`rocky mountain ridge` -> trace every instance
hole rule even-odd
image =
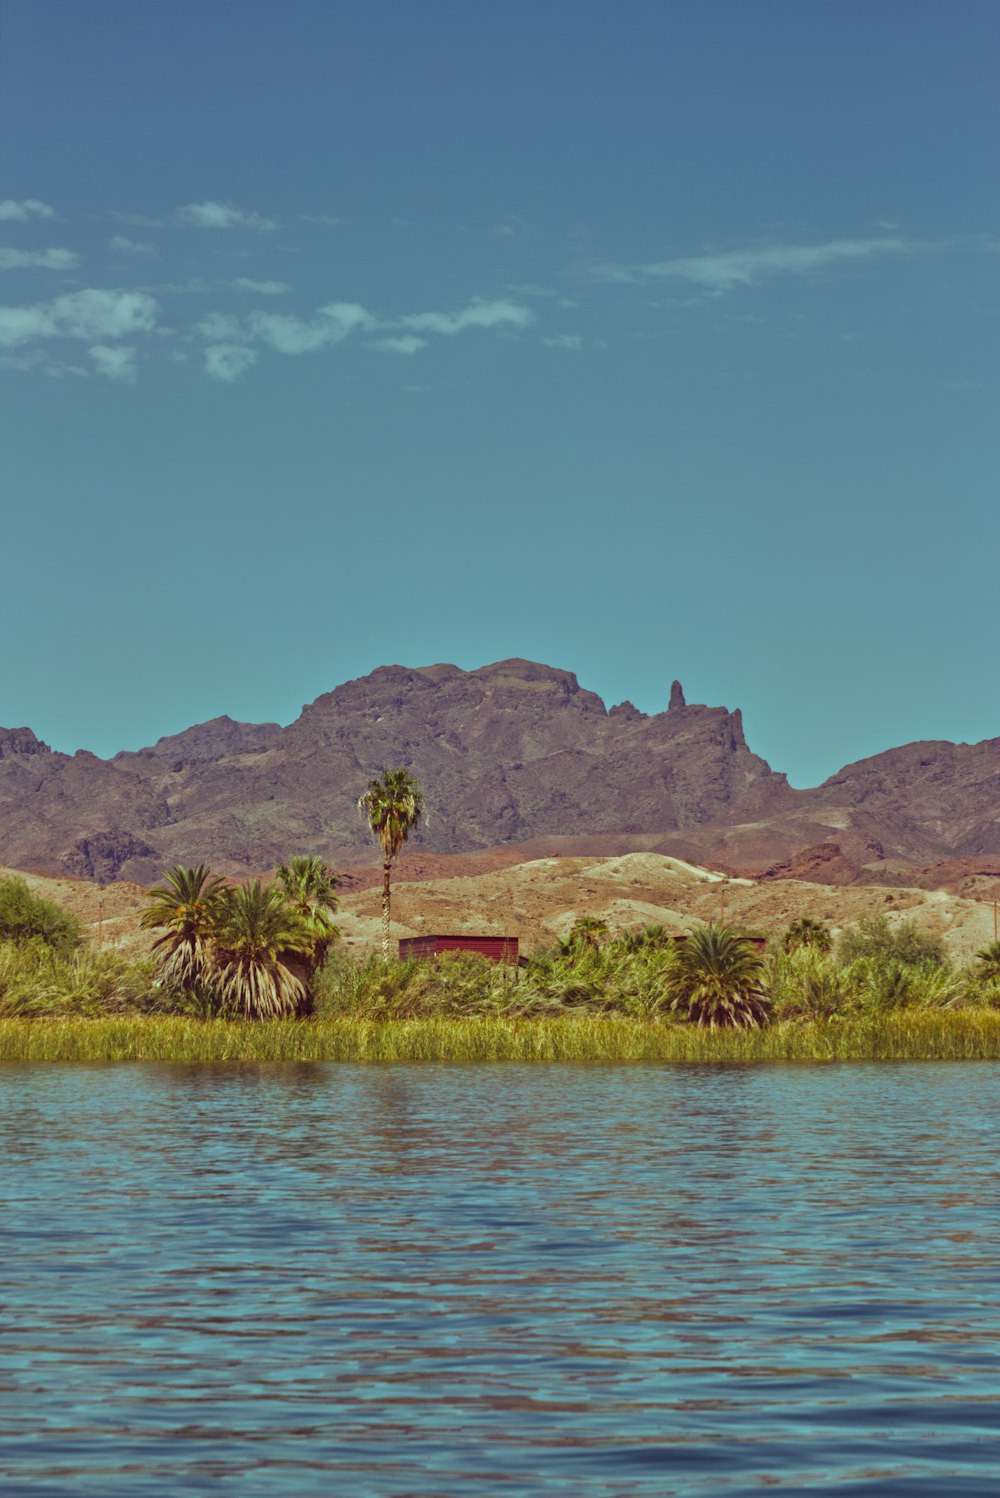
[[[405,765],[425,787],[431,817],[406,856],[464,854],[498,848],[532,858],[555,852],[610,855],[652,850],[756,875],[812,863],[836,884],[875,878],[893,884],[912,866],[1000,855],[1000,739],[976,745],[910,744],[846,767],[815,790],[795,790],[746,745],[740,712],[687,703],[679,683],[672,683],[667,710],[646,716],[628,702],[609,708],[571,673],[528,661],[508,660],[468,672],[447,663],[423,668],[383,667],[320,696],[290,725],[238,723],[225,715],[106,762],[82,750],[70,757],[51,750],[29,729],[0,730],[0,858],[7,865],[58,875],[151,882],[171,863],[205,861],[232,875],[259,872],[297,851],[316,852],[338,865],[363,863],[374,855],[355,801],[369,778],[384,766]]]

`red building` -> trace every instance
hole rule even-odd
[[[478,954],[498,963],[518,964],[518,937],[504,936],[451,935],[426,935],[399,939],[399,958],[403,960],[411,958],[432,958],[446,952],[466,952]]]

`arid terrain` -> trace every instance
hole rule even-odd
[[[696,923],[721,917],[748,933],[778,933],[801,915],[825,922],[836,932],[865,914],[884,913],[892,920],[913,920],[921,930],[942,937],[952,958],[964,963],[994,936],[993,900],[942,890],[865,884],[825,885],[800,880],[735,878],[657,853],[634,853],[606,858],[551,857],[506,864],[474,873],[462,868],[465,861],[440,859],[437,877],[423,877],[419,860],[410,868],[407,853],[400,859],[393,897],[393,936],[471,932],[516,935],[525,953],[564,937],[577,917],[590,914],[604,919],[613,933],[658,923],[679,934]],[[33,888],[77,914],[91,939],[135,955],[148,948],[151,936],[137,927],[145,893],[139,884],[117,883],[99,887],[88,881],[26,875]],[[339,919],[346,949],[357,956],[378,946],[381,935],[381,889],[376,868],[355,870],[347,875]]]

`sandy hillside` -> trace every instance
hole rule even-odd
[[[833,887],[792,880],[753,880],[728,877],[671,857],[650,853],[634,853],[614,858],[545,858],[476,876],[395,883],[393,899],[393,936],[470,931],[517,935],[525,952],[564,936],[578,915],[600,916],[615,932],[658,922],[680,933],[696,922],[722,917],[749,932],[772,933],[804,915],[823,921],[837,931],[863,915],[884,912],[892,920],[914,919],[920,928],[943,937],[956,959],[965,961],[993,936],[993,906],[940,891],[874,886]],[[372,945],[380,938],[380,890],[371,888],[344,896],[340,924],[350,947]]]
[[[938,890],[870,886],[829,886],[797,880],[735,878],[657,853],[639,852],[608,858],[544,858],[460,876],[407,880],[407,858],[402,859],[393,887],[393,937],[434,933],[471,932],[517,935],[524,953],[565,936],[577,916],[601,916],[615,932],[655,923],[681,933],[694,923],[722,917],[747,932],[774,933],[802,915],[823,921],[837,932],[864,914],[885,913],[893,920],[913,919],[921,929],[942,936],[955,959],[966,961],[993,937],[993,904]],[[22,874],[32,889],[76,914],[90,939],[134,955],[148,950],[150,937],[137,926],[145,895],[140,885],[121,883],[98,886],[89,882]],[[342,899],[339,920],[347,949],[359,954],[381,940],[381,890],[374,882],[366,888],[348,885]]]

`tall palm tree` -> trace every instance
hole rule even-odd
[[[308,956],[311,974],[321,967],[331,943],[341,935],[333,917],[339,903],[335,891],[341,881],[319,856],[296,856],[276,869],[276,878],[291,907],[301,918],[311,938],[312,948]]]
[[[165,928],[164,933],[153,944],[160,979],[191,993],[206,981],[211,965],[211,946],[226,899],[227,885],[221,877],[213,875],[205,864],[192,868],[177,865],[163,875],[164,883],[147,891],[146,896],[150,903],[140,916],[140,925],[147,930]]]
[[[752,943],[721,923],[712,923],[696,930],[678,945],[675,974],[671,980],[672,1008],[685,1011],[694,1022],[703,1027],[755,1028],[766,1020],[768,1012],[767,1002],[762,989],[763,960]]]
[[[383,768],[381,778],[373,778],[358,803],[359,809],[366,815],[372,833],[381,845],[384,854],[382,911],[383,919],[383,959],[388,960],[390,952],[390,887],[392,863],[411,832],[426,818],[423,794],[417,782],[403,769],[387,770]]]
[[[286,960],[289,954],[309,952],[313,941],[305,923],[289,903],[282,889],[256,882],[230,890],[217,928],[213,980],[223,1004],[251,1018],[275,1018],[300,1012],[306,1005],[306,986],[291,969]]]

